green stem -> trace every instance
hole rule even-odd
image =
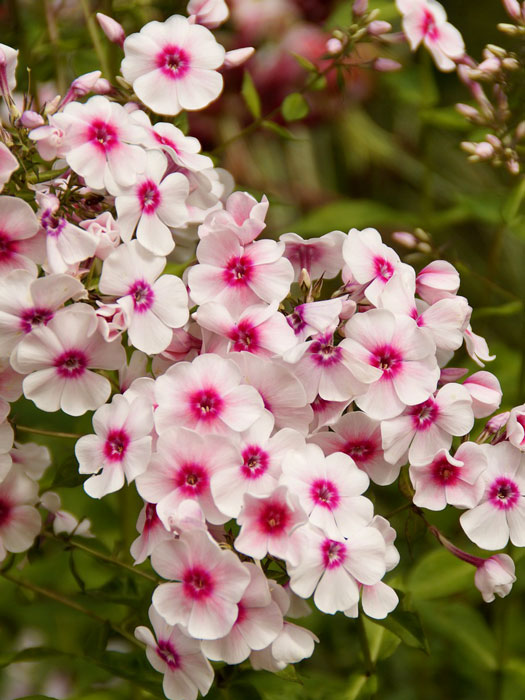
[[[374,664],[371,656],[369,644],[363,619],[362,614],[359,614],[357,620],[359,637],[364,660],[365,674],[368,676],[372,675],[374,668]]]
[[[44,8],[47,27],[49,39],[53,50],[55,65],[58,94],[64,95],[67,87],[67,83],[65,69],[65,63],[61,54],[59,43],[59,34],[58,25],[56,21],[56,13],[49,0],[44,0]]]
[[[83,437],[81,434],[61,432],[54,431],[16,424],[14,427],[18,431],[59,438],[76,439]]]
[[[105,50],[100,40],[99,34],[96,25],[96,21],[91,10],[89,0],[80,0],[83,12],[90,37],[104,76],[111,81],[113,77],[111,71]]]
[[[389,520],[396,515],[403,511],[408,509],[412,507],[412,502],[408,502],[398,507],[389,513],[385,516],[387,520]]]

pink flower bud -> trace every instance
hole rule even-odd
[[[373,66],[374,69],[380,72],[391,72],[399,70],[403,67],[399,62],[389,59],[380,57],[375,60]]]
[[[368,8],[368,0],[355,0],[353,7],[353,14],[357,16],[363,15],[367,10]]]
[[[101,71],[97,70],[81,75],[72,82],[70,89],[77,97],[84,96],[89,93],[92,92],[94,87],[101,76]]]
[[[255,51],[254,47],[245,47],[226,52],[223,65],[223,68],[234,68],[239,66],[243,64],[250,59],[253,55]]]
[[[441,260],[437,260],[432,262],[420,271],[416,279],[416,286],[417,292],[422,299],[428,303],[432,304],[441,299],[447,298],[456,294],[460,283],[459,273],[449,262]]]
[[[210,29],[214,29],[224,23],[229,18],[229,8],[224,0],[190,0],[187,6],[187,11],[190,16],[190,22],[200,24]]]
[[[518,0],[502,0],[505,9],[509,16],[516,20],[520,20],[521,16],[520,9],[521,9]]]
[[[501,61],[495,57],[491,57],[493,58],[488,58],[480,63],[478,66],[478,70],[488,75],[492,75],[498,72],[501,68]]]
[[[441,369],[439,384],[455,383],[465,375],[469,370],[462,368],[452,368],[447,368]]]
[[[479,158],[484,159],[490,159],[494,154],[494,148],[490,143],[486,142],[481,142],[476,145],[475,153]]]
[[[478,371],[470,376],[464,381],[464,385],[470,393],[472,400],[472,406],[475,418],[483,418],[488,416],[498,409],[501,403],[502,396],[502,392],[500,384],[498,380],[491,372],[483,371]]]
[[[463,103],[458,103],[455,107],[458,112],[463,116],[469,119],[475,119],[479,117],[479,113],[478,110],[471,106]]]
[[[491,434],[495,434],[499,432],[506,425],[510,415],[509,411],[498,414],[487,421],[484,430]]]
[[[505,554],[496,554],[485,560],[483,564],[478,567],[475,574],[475,585],[481,593],[485,602],[491,602],[495,599],[495,595],[501,597],[505,597],[511,590],[513,584],[516,580],[515,571],[515,565],[511,557]]]
[[[110,82],[104,78],[99,78],[95,83],[92,90],[93,93],[101,95],[109,94],[113,89]]]
[[[123,45],[126,35],[122,25],[112,18],[104,14],[99,12],[96,16],[98,23],[108,40],[121,46]]]
[[[485,137],[486,141],[493,146],[494,149],[498,149],[501,148],[502,144],[499,138],[497,137],[493,134],[487,134]]]
[[[44,125],[45,121],[41,115],[34,111],[26,110],[22,114],[20,118],[20,123],[25,127],[29,129],[35,128]]]
[[[385,21],[379,20],[373,20],[368,26],[368,33],[374,36],[379,36],[383,34],[387,33],[392,30],[391,24]]]
[[[392,235],[392,239],[397,243],[408,249],[414,249],[418,246],[418,241],[416,237],[412,233],[406,232],[393,232]]]
[[[327,53],[332,54],[337,54],[341,52],[343,48],[343,43],[338,39],[332,36],[326,43],[326,49]]]

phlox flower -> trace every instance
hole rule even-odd
[[[0,482],[0,561],[4,559],[8,552],[18,553],[29,549],[42,526],[40,514],[34,506],[38,499],[38,484],[26,476],[13,465],[9,471]]]
[[[22,388],[23,376],[16,372],[11,366],[7,359],[0,358],[0,422],[3,422],[8,416],[10,409],[10,402],[16,401],[22,394]]]
[[[146,626],[140,626],[135,629],[135,635],[137,639],[146,645],[146,655],[153,668],[163,674],[163,692],[168,700],[196,700],[199,693],[205,696],[213,683],[214,672],[210,664],[203,655],[200,643],[187,635],[179,625],[169,626],[151,605],[149,612],[149,616],[156,636]]]
[[[119,369],[119,385],[121,393],[124,393],[128,389],[135,379],[142,378],[149,376],[147,372],[148,357],[140,351],[136,350],[132,354],[128,362]]]
[[[12,428],[9,423],[4,421],[0,423],[0,479],[4,478],[9,471],[13,463],[11,454],[14,438],[14,433]]]
[[[295,280],[297,281],[303,269],[307,271],[311,279],[317,279],[321,277],[328,279],[334,278],[340,271],[343,263],[342,258],[342,248],[347,236],[341,231],[333,231],[317,238],[304,239],[294,233],[286,233],[281,235],[279,240],[285,243],[285,256],[294,266]]]
[[[133,87],[134,92],[145,105],[158,114],[175,115],[182,110],[201,110],[220,95],[223,85],[223,78],[217,71],[224,61],[225,49],[217,43],[212,33],[203,26],[192,24],[184,16],[174,15],[163,23],[157,21],[149,22],[140,31],[127,37],[123,45],[125,56],[121,65],[122,75]]]
[[[234,363],[214,354],[198,355],[192,362],[180,362],[174,365],[164,374],[156,380],[155,394],[158,407],[155,413],[155,424],[159,434],[175,425],[190,428],[202,433],[230,434],[248,429],[262,414],[264,408],[262,399],[255,388],[241,383],[241,373]]]
[[[281,483],[287,486],[292,493],[296,494],[311,523],[323,530],[328,536],[338,539],[350,535],[355,529],[369,524],[373,516],[373,506],[371,501],[361,495],[368,488],[369,480],[366,474],[359,470],[351,458],[347,455],[337,452],[325,457],[320,447],[314,444],[309,444],[298,450],[289,450],[283,459]]]
[[[313,413],[313,419],[310,425],[310,433],[314,433],[337,422],[351,402],[351,400],[341,401],[327,401],[323,399],[319,395],[310,403]]]
[[[426,464],[410,465],[410,477],[416,492],[413,498],[414,503],[418,506],[434,510],[442,510],[449,504],[459,508],[472,508],[478,504],[483,492],[485,484],[481,477],[487,467],[487,457],[481,446],[470,442],[463,442],[455,452],[454,457],[444,448],[437,451],[436,455]]]
[[[90,530],[91,526],[91,521],[85,518],[80,521],[71,513],[61,509],[61,500],[58,494],[49,490],[40,496],[40,504],[49,511],[48,521],[52,521],[53,532],[58,535],[62,533],[89,538],[94,537]]]
[[[74,265],[93,256],[97,247],[97,240],[93,234],[75,225],[57,213],[59,203],[57,199],[52,205],[46,208],[41,212],[40,219],[42,232],[45,236],[47,267],[52,273],[65,273]]]
[[[455,296],[460,286],[460,277],[458,271],[449,262],[441,260],[437,260],[431,262],[418,273],[416,279],[416,290],[418,295],[426,302],[431,305],[442,299],[449,298]]]
[[[125,353],[119,341],[106,343],[97,330],[97,318],[91,307],[83,304],[74,304],[49,321],[47,325],[38,327],[20,341],[11,355],[11,364],[17,372],[28,375],[23,380],[24,395],[33,401],[41,410],[52,412],[60,409],[70,415],[81,415],[88,410],[94,410],[106,402],[111,390],[110,382],[104,377],[91,371],[92,368],[109,370],[118,369],[125,362]]]
[[[395,590],[382,581],[371,585],[361,585],[361,604],[366,615],[374,619],[383,619],[398,606],[399,599]],[[392,528],[387,520],[381,516],[376,515],[369,525],[380,532],[385,541],[386,549],[385,553],[386,571],[388,572],[395,568],[399,562],[400,556],[398,551],[394,544],[396,537],[396,531]],[[356,618],[359,610],[355,610],[356,614],[351,616]],[[347,616],[349,611],[344,611]]]
[[[465,345],[468,354],[479,366],[484,367],[486,362],[492,361],[496,356],[490,354],[487,342],[483,337],[473,332],[470,323],[464,332]]]
[[[400,463],[390,463],[385,460],[382,446],[381,431],[380,423],[370,418],[364,413],[360,411],[351,411],[340,417],[338,421],[331,425],[331,431],[321,431],[311,436],[310,441],[320,446],[327,456],[335,452],[341,452],[351,457],[357,466],[367,474],[373,482],[382,485],[387,485],[393,482],[399,474]]]
[[[16,158],[11,153],[8,147],[4,143],[0,143],[0,193],[2,190],[4,185],[10,180],[11,174],[19,168],[19,164]]]
[[[502,391],[500,383],[496,376],[489,372],[483,371],[478,371],[465,379],[463,385],[470,393],[472,401],[472,406],[475,418],[484,418],[490,415],[499,408],[502,398]]]
[[[98,95],[90,98],[86,103],[71,102],[59,113],[54,115],[54,120],[65,133],[65,140],[68,146],[65,156],[67,162],[74,172],[83,177],[88,187],[96,189],[106,189],[113,192],[117,186],[127,187],[136,182],[137,173],[144,171],[146,158],[145,151],[139,146],[142,136],[142,129],[132,121],[125,108],[103,96]]]
[[[156,610],[168,624],[180,624],[185,626],[192,637],[199,639],[217,639],[226,635],[232,628],[239,614],[238,604],[250,581],[250,574],[232,551],[223,549],[203,530],[190,530],[182,533],[178,539],[161,543],[153,552],[151,559],[154,568],[161,576],[171,580],[157,587],[153,594],[153,604]]]
[[[33,443],[23,443],[15,442],[10,452],[13,464],[17,464],[17,469],[20,470],[30,478],[36,481],[40,479],[46,470],[51,464],[51,456],[49,450],[46,446]]]
[[[162,541],[173,539],[174,535],[169,529],[165,528],[156,511],[156,505],[151,503],[145,503],[139,514],[136,526],[137,530],[140,534],[133,542],[130,547],[130,552],[136,565],[145,561]]]
[[[28,135],[31,140],[34,141],[38,152],[41,158],[46,161],[52,161],[59,157],[64,157],[68,149],[68,145],[65,139],[65,132],[54,119],[54,115],[48,116],[48,124],[37,127],[31,130]]]
[[[525,452],[525,404],[524,404],[512,409],[507,422],[506,433],[506,437],[513,446]]]
[[[201,239],[211,233],[225,230],[235,234],[242,245],[247,245],[260,235],[266,226],[265,219],[269,205],[268,199],[264,195],[259,202],[247,192],[234,192],[226,200],[224,208],[210,213],[198,229],[198,234]]]
[[[199,305],[212,301],[224,304],[231,312],[239,312],[254,303],[280,301],[286,297],[293,279],[293,269],[290,262],[283,257],[284,244],[269,240],[260,240],[243,247],[235,234],[225,230],[219,233],[210,233],[200,241],[196,253],[199,263],[188,270],[188,282],[192,299]]]
[[[128,243],[135,231],[137,239],[145,249],[156,255],[167,255],[176,247],[169,227],[183,226],[188,221],[188,212],[185,202],[189,194],[189,183],[185,176],[180,173],[175,173],[165,176],[168,165],[167,158],[159,151],[148,151],[145,170],[137,176],[137,180],[134,185],[128,188],[119,188],[116,192],[115,204],[118,217],[117,221],[122,239]]]
[[[484,489],[480,501],[476,506],[462,514],[460,521],[462,528],[470,539],[481,548],[490,550],[501,549],[507,545],[509,538],[516,547],[525,546],[525,458],[522,452],[508,442],[502,442],[495,445],[482,445],[489,464],[483,475]]]
[[[81,221],[80,226],[93,236],[96,240],[97,244],[93,255],[103,261],[120,243],[120,231],[119,226],[110,212],[105,212],[93,219]]]
[[[123,311],[126,319],[128,335],[132,346],[148,354],[162,352],[169,344],[172,337],[172,329],[182,327],[189,317],[187,292],[182,281],[173,275],[162,275],[166,261],[164,257],[154,255],[142,247],[137,240],[118,247],[104,262],[99,287],[102,293],[118,297],[117,302]]]
[[[32,272],[36,272],[35,262],[43,262],[43,252],[41,240],[36,235],[39,229],[38,221],[32,209],[27,202],[15,197],[5,196],[0,196],[0,275],[5,276],[10,270],[25,269]]]
[[[504,597],[509,594],[513,584],[516,580],[515,571],[515,565],[511,557],[505,554],[497,554],[488,558],[481,564],[477,568],[474,580],[476,586],[481,593],[484,601],[488,603],[494,601],[496,594],[500,597]]]
[[[441,4],[435,0],[396,0],[397,7],[403,15],[403,28],[412,50],[416,49],[421,42],[430,51],[438,68],[443,71],[451,71],[455,69],[456,65],[455,61],[463,56],[465,51],[464,41],[460,33],[453,25],[448,22],[445,10]]]
[[[214,524],[222,524],[230,518],[221,512],[215,503],[210,490],[210,482],[216,472],[233,467],[240,459],[240,454],[231,441],[222,436],[211,435],[204,437],[192,430],[180,427],[173,427],[161,433],[156,446],[156,450],[147,469],[137,480],[137,490],[144,499],[157,505],[157,513],[166,528],[170,525],[170,519],[184,500],[193,499],[199,504],[207,520]]]
[[[340,315],[343,309],[343,304],[341,299],[329,299],[297,305],[292,313],[287,316],[287,320],[299,341],[304,341],[310,336],[324,334],[337,327]]]
[[[123,487],[126,479],[129,484],[146,470],[152,447],[153,412],[147,400],[139,398],[129,402],[123,395],[115,395],[110,403],[100,407],[93,416],[94,435],[85,435],[78,440],[75,446],[75,454],[79,463],[79,473],[93,475],[84,482],[84,489],[92,498],[100,498]]]
[[[224,0],[189,0],[187,7],[187,11],[190,17],[190,21],[203,25],[211,29],[218,27],[228,19],[229,15],[229,10],[228,6]]]
[[[12,271],[0,280],[0,356],[8,356],[19,340],[36,328],[46,324],[58,313],[63,305],[68,299],[81,297],[85,292],[82,283],[68,275],[60,274],[37,278],[34,273],[22,269]]]
[[[7,45],[0,43],[0,92],[5,98],[13,92],[16,86],[16,71],[18,56],[18,51]]]
[[[244,568],[250,573],[250,582],[238,604],[238,616],[231,630],[226,636],[216,640],[205,640],[202,644],[203,653],[210,659],[214,661],[224,661],[229,664],[238,664],[247,659],[252,650],[261,650],[273,643],[283,628],[283,616],[279,607],[272,599],[268,582],[262,570],[253,563],[243,563]]]

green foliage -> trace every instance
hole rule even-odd
[[[299,93],[292,93],[286,97],[281,106],[281,111],[284,118],[288,122],[300,120],[307,116],[309,112],[309,106],[304,96]]]
[[[258,120],[261,116],[261,102],[252,78],[249,73],[245,70],[242,84],[241,93],[244,99],[245,103],[253,117]]]

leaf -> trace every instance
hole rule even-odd
[[[370,656],[374,664],[379,660],[385,659],[392,655],[396,650],[401,642],[399,637],[376,622],[364,616],[363,621],[365,628],[370,652]]]
[[[303,685],[303,682],[298,673],[294,665],[290,664],[280,671],[274,673],[274,675],[284,680],[296,683]]]
[[[242,84],[241,93],[250,112],[255,119],[259,119],[261,116],[261,102],[252,78],[250,74],[245,70]]]
[[[72,575],[83,594],[86,589],[85,583],[78,572],[74,559],[74,552],[73,548],[70,552],[69,561],[69,568]]]
[[[281,137],[288,140],[298,140],[296,136],[292,132],[286,128],[272,121],[265,120],[261,123],[263,127],[272,131],[279,135]]]
[[[20,700],[58,700],[55,698],[50,697],[52,696],[42,695],[31,695],[29,696],[24,696],[17,699]]]
[[[421,649],[429,654],[428,643],[418,614],[414,612],[404,611],[398,608],[382,620],[374,620],[375,623],[384,627],[398,637],[404,643],[409,647]]]
[[[86,636],[83,641],[83,648],[87,656],[90,656],[94,658],[100,658],[106,649],[111,632],[111,625],[107,620],[104,624],[96,623],[91,630]]]
[[[59,465],[56,471],[50,488],[64,487],[67,488],[73,488],[83,484],[87,477],[87,476],[78,474],[78,463],[75,457],[69,457]]]
[[[292,55],[300,65],[308,71],[316,73],[317,69],[315,65],[308,59],[298,54],[292,52]]]
[[[67,655],[62,651],[47,647],[31,647],[20,651],[5,655],[0,657],[0,668],[6,667],[13,663],[17,663],[31,661],[37,661],[53,657]]]
[[[470,588],[473,582],[474,567],[469,564],[458,559],[444,549],[435,549],[422,557],[413,568],[408,578],[407,585],[407,590],[415,600],[419,599],[427,600],[451,595]]]
[[[525,177],[523,177],[512,191],[504,205],[502,212],[504,220],[508,223],[512,223],[516,218],[519,212],[525,196]]]
[[[236,682],[227,687],[227,696],[229,700],[263,700],[263,696],[259,692],[253,684],[245,682]]]
[[[368,676],[364,674],[355,673],[351,675],[347,689],[341,694],[341,700],[357,700],[363,698],[370,697],[377,692],[378,684],[378,680],[376,675]]]
[[[285,120],[290,122],[300,120],[307,116],[309,112],[309,106],[304,96],[299,93],[292,93],[285,98],[281,106],[281,112]]]
[[[483,307],[475,309],[472,315],[473,319],[477,320],[478,318],[497,316],[510,316],[523,312],[523,303],[517,300],[497,306],[489,307]]]

